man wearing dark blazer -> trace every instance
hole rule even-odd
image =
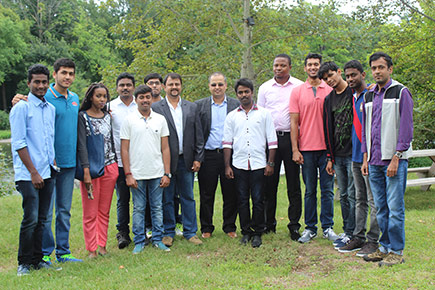
[[[180,95],[182,88],[182,80],[180,75],[175,73],[170,73],[163,79],[163,87],[166,93],[165,99],[153,104],[152,109],[166,118],[170,132],[169,143],[171,154],[171,182],[169,187],[165,188],[163,199],[163,211],[164,235],[162,242],[168,246],[172,246],[175,233],[174,198],[175,191],[179,191],[183,225],[183,236],[190,242],[196,245],[202,244],[202,242],[196,235],[197,228],[196,207],[193,192],[194,172],[198,172],[204,155],[204,145],[201,126],[197,109],[197,105],[191,102],[181,99]]]
[[[204,142],[204,161],[198,174],[198,178],[200,193],[200,218],[202,238],[210,238],[214,229],[213,218],[215,194],[219,178],[220,179],[223,202],[223,230],[229,237],[233,238],[237,237],[235,221],[237,216],[237,195],[234,180],[226,178],[222,146],[224,122],[227,114],[238,107],[240,104],[238,100],[226,96],[227,83],[226,78],[221,72],[215,72],[209,76],[209,88],[212,96],[201,99],[195,102],[198,108],[202,129]]]

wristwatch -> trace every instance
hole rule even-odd
[[[164,176],[167,176],[170,180],[172,178],[172,174],[170,173],[164,173]]]
[[[403,157],[403,153],[399,151],[396,151],[394,155],[400,159]]]
[[[269,167],[274,167],[275,165],[275,163],[273,162],[267,162],[267,165],[271,166]]]

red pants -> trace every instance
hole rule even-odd
[[[102,247],[106,247],[109,218],[109,214],[115,185],[118,175],[118,164],[115,162],[105,167],[105,172],[103,176],[92,180],[94,200],[88,199],[87,191],[84,182],[80,182],[80,188],[82,197],[83,217],[83,228],[85,244],[88,251],[96,251],[98,246]]]

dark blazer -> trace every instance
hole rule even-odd
[[[181,99],[181,105],[183,116],[183,155],[186,167],[189,171],[192,166],[194,161],[202,162],[204,153],[204,143],[202,133],[201,124],[199,121],[199,115],[197,111],[197,105],[191,102]],[[171,173],[174,174],[176,173],[179,155],[179,142],[175,124],[168,104],[165,98],[160,101],[152,104],[153,111],[162,115],[166,118],[170,134],[169,137],[169,143],[171,159]]]
[[[211,96],[204,98],[196,101],[195,104],[197,104],[197,110],[199,111],[199,115],[202,128],[204,142],[204,146],[205,145],[208,139],[210,133],[211,127],[212,114],[211,105]],[[231,98],[227,96],[227,114],[235,109],[240,105],[239,101],[233,98]]]

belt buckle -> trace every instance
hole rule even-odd
[[[219,148],[217,148],[216,151],[218,153],[223,153],[223,149]]]
[[[277,136],[284,136],[285,134],[285,132],[283,131],[277,131]]]

